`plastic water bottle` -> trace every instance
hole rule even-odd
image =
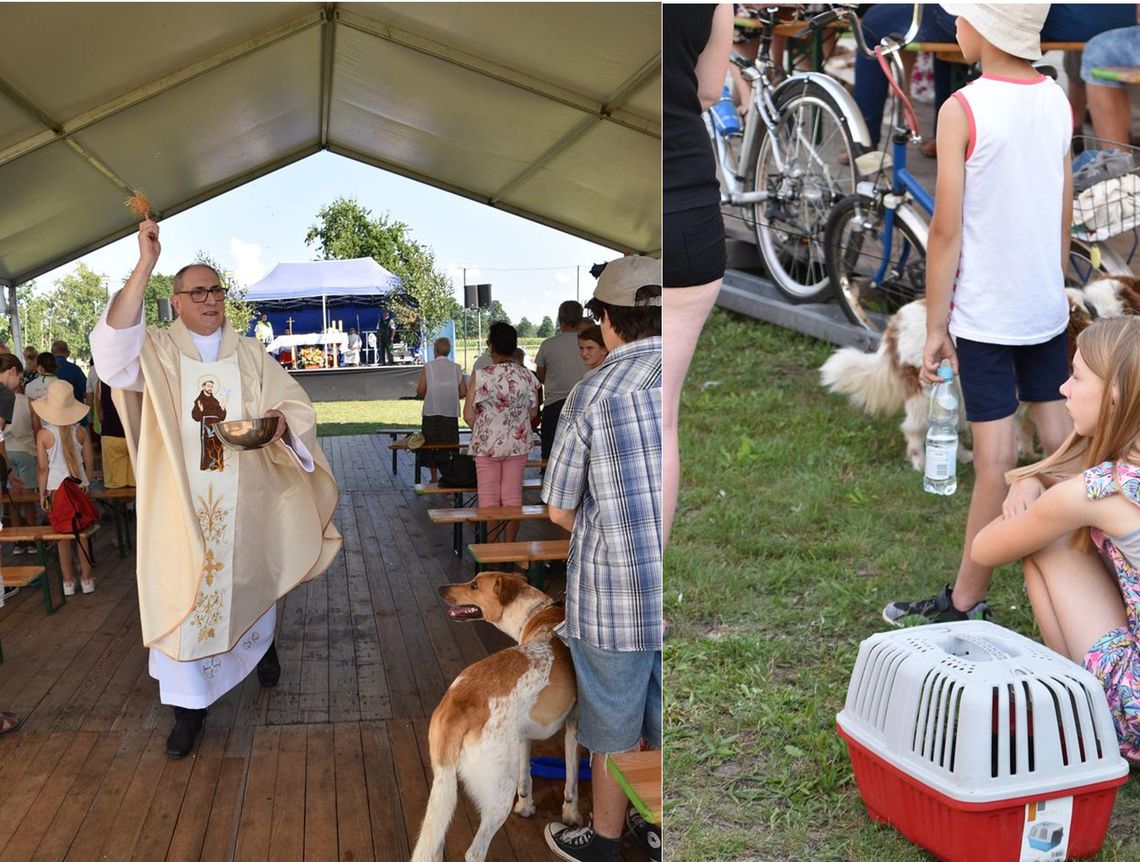
[[[923,486],[925,491],[935,494],[947,496],[955,493],[957,485],[956,476],[956,462],[958,439],[959,402],[953,383],[953,373],[950,367],[944,364],[938,370],[939,381],[932,387],[928,416],[928,429],[926,439],[925,469]]]
[[[715,127],[719,135],[726,137],[741,133],[742,127],[739,115],[732,101],[730,87],[726,84],[723,89],[721,99],[711,107]]]

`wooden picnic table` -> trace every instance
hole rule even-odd
[[[608,770],[622,788],[631,802],[647,821],[660,825],[662,810],[662,754],[660,750],[650,750],[607,755],[606,761]]]
[[[514,507],[486,507],[434,508],[427,511],[432,524],[453,524],[453,550],[457,556],[461,556],[463,548],[463,525],[468,524],[476,524],[477,541],[484,542],[488,541],[487,530],[487,522],[494,521],[549,520],[549,514],[547,505],[526,505]]]
[[[399,451],[407,449],[405,441],[396,439],[415,433],[420,433],[422,429],[418,426],[400,426],[398,427],[377,429],[374,433],[382,435],[386,434],[391,438],[389,448],[392,453],[392,471],[394,476],[397,471],[397,456]],[[460,435],[470,434],[470,428],[464,427],[459,429]],[[415,479],[419,481],[419,458],[417,454],[416,459],[417,473]],[[430,445],[434,448],[446,447],[446,444],[424,444]]]
[[[127,504],[136,499],[136,489],[133,485],[115,488],[98,487],[88,490],[88,494],[92,499],[101,501],[110,506],[116,533],[116,545],[121,558],[126,558],[132,546],[127,511]],[[10,504],[39,503],[39,493],[33,489],[16,492],[7,492],[3,502]]]
[[[957,42],[925,42],[915,41],[905,46],[905,50],[913,52],[928,52],[934,54],[938,59],[961,65],[971,65],[963,55]],[[1071,51],[1078,51],[1083,49],[1085,43],[1078,41],[1052,41],[1041,43],[1042,54],[1052,50]]]

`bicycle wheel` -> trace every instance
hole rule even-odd
[[[748,187],[769,193],[768,200],[753,207],[752,218],[758,246],[774,285],[784,297],[794,303],[821,301],[829,295],[830,289],[823,247],[824,224],[834,203],[855,190],[855,158],[863,151],[852,139],[842,113],[829,93],[815,82],[807,81],[778,93],[776,104],[781,118],[774,137],[763,128],[756,161],[749,171]]]
[[[841,200],[832,211],[825,229],[826,261],[832,277],[832,292],[847,317],[854,323],[876,332],[882,332],[890,315],[907,303],[922,296],[925,288],[925,239],[918,227],[918,217],[904,207],[896,210],[889,241],[889,256],[885,249],[887,239],[884,221],[887,212],[875,198],[858,192]],[[876,281],[875,277],[881,270],[882,276]]]

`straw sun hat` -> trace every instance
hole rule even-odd
[[[44,421],[57,426],[71,425],[82,419],[89,411],[89,407],[75,400],[72,384],[64,380],[55,380],[48,386],[44,395],[40,398],[30,402],[30,406]]]
[[[942,3],[942,7],[948,14],[958,17],[964,17],[984,39],[999,49],[1014,56],[1032,61],[1040,60],[1042,56],[1040,48],[1040,33],[1051,4],[996,4]]]

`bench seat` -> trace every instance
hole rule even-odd
[[[539,504],[512,507],[452,508],[437,508],[428,510],[428,516],[433,524],[477,523],[489,521],[538,520],[549,520],[548,506]]]
[[[551,561],[566,560],[569,552],[569,538],[555,540],[539,540],[470,544],[468,548],[476,562],[481,565],[494,565],[508,563],[529,563],[537,561]]]
[[[477,487],[466,487],[462,488],[442,487],[437,484],[423,483],[418,483],[413,486],[413,491],[418,495],[430,495],[451,494],[456,495],[477,493]],[[522,491],[538,491],[542,489],[542,479],[524,479]]]
[[[31,565],[9,566],[5,565],[1,572],[4,588],[24,588],[38,585],[42,591],[44,598],[46,612],[50,614],[63,605],[66,600],[62,592],[62,580],[61,576],[59,587],[60,600],[58,606],[53,602],[47,568],[43,565]],[[2,650],[0,650],[0,661],[2,661]]]

